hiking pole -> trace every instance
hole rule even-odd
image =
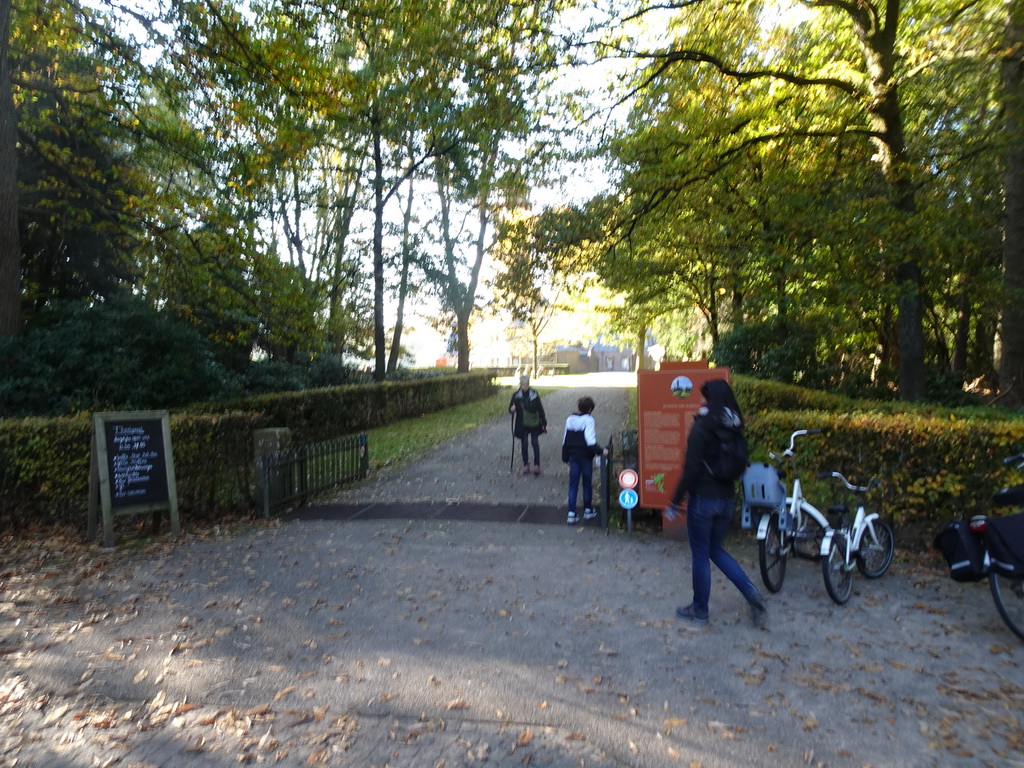
[[[514,411],[511,415],[512,448],[510,458],[510,473],[514,472],[515,439],[514,426],[515,419],[515,415]]]

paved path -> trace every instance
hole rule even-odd
[[[0,766],[391,766],[395,768],[473,766],[838,766],[1023,766],[1023,646],[1003,627],[983,586],[953,584],[939,569],[902,558],[876,583],[857,577],[850,604],[838,608],[826,597],[817,563],[792,561],[782,592],[770,597],[771,623],[763,630],[751,626],[741,597],[716,573],[710,627],[694,630],[677,622],[672,612],[689,597],[686,545],[651,536],[558,525],[488,523],[438,519],[290,520],[237,534],[169,541],[144,552],[90,548],[74,558],[44,542],[32,560],[4,564],[0,574]],[[444,464],[479,488],[494,485],[525,498],[526,487],[560,502],[561,470],[532,478],[506,476],[508,457],[480,451],[493,440],[470,437],[440,448]],[[424,475],[409,467],[362,493],[391,502],[420,498]],[[756,574],[756,549],[741,535],[734,549],[743,565]],[[597,417],[607,430],[612,391],[601,392]],[[457,501],[454,484],[437,497]]]
[[[541,392],[548,421],[548,434],[540,436],[542,472],[540,476],[522,476],[519,442],[511,436],[511,416],[503,411],[491,423],[440,445],[437,450],[412,465],[377,474],[366,483],[339,493],[334,502],[341,505],[377,503],[439,502],[486,507],[491,505],[520,504],[540,508],[559,508],[565,517],[567,470],[560,457],[565,420],[575,410],[578,399],[585,394],[591,396],[597,404],[594,414],[599,442],[604,446],[613,438],[616,452],[621,449],[621,433],[629,419],[628,388],[635,384],[635,375],[611,373],[585,376],[559,376],[541,380],[535,384]],[[515,387],[510,385],[507,389],[510,399]]]

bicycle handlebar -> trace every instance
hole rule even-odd
[[[1014,463],[1024,463],[1024,451],[1018,454],[1004,459],[1003,462],[1004,465],[1008,465]]]
[[[823,431],[820,428],[816,429],[803,429],[792,432],[789,446],[783,454],[785,456],[792,456],[796,437],[800,436],[820,434]]]
[[[856,486],[852,484],[839,472],[834,471],[832,472],[824,472],[818,475],[818,480],[823,479],[834,478],[840,481],[851,491],[855,493],[862,494],[866,493],[874,487],[882,487],[882,482],[875,477],[871,477],[866,486]]]

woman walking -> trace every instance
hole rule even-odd
[[[715,564],[747,599],[754,623],[761,626],[767,618],[767,610],[763,597],[735,559],[724,549],[723,543],[729,528],[734,507],[735,482],[716,479],[710,469],[718,455],[721,445],[715,429],[719,424],[734,429],[743,428],[742,415],[729,384],[723,380],[711,380],[704,383],[701,389],[704,401],[688,437],[682,476],[665,514],[671,521],[679,514],[678,504],[687,496],[686,524],[691,553],[693,600],[688,606],[677,608],[676,615],[685,621],[702,625],[708,624],[711,581],[711,563]]]

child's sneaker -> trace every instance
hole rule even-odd
[[[575,511],[569,511],[567,518],[567,525],[574,525],[578,522],[579,518]]]
[[[583,515],[583,520],[591,520],[597,517],[597,510],[590,508],[585,508]]]

